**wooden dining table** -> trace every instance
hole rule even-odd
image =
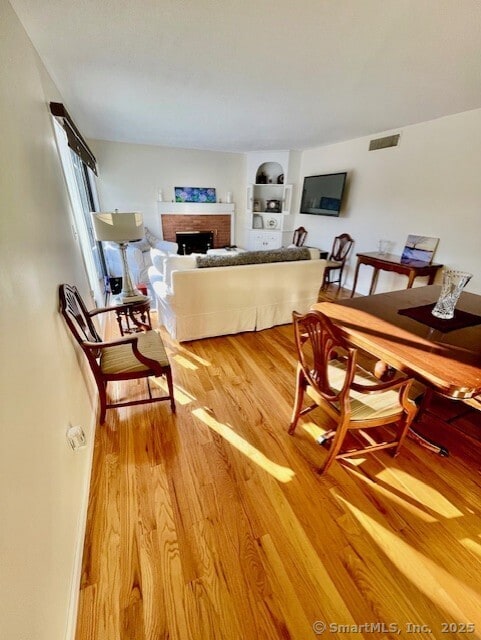
[[[440,321],[432,316],[429,309],[438,300],[441,286],[432,285],[333,302],[315,303],[312,308],[317,309],[331,318],[340,328],[350,343],[364,350],[397,369],[411,375],[443,395],[456,399],[470,398],[481,393],[481,296],[466,292],[462,293],[457,305],[454,319]],[[420,320],[405,314],[421,307],[429,307]],[[466,327],[456,314],[466,316]]]
[[[333,302],[316,303],[311,307],[327,315],[339,327],[349,343],[367,352],[387,365],[414,377],[429,388],[447,397],[460,400],[481,396],[481,296],[465,292],[460,295],[453,320],[441,320],[434,318],[430,312],[439,297],[440,285],[432,285]],[[444,455],[448,454],[446,449],[440,445],[420,436],[413,430],[417,438],[425,445]]]

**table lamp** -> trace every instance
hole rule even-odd
[[[129,242],[141,240],[144,236],[144,227],[142,214],[137,212],[119,212],[116,208],[115,212],[91,212],[95,236],[98,241],[108,241],[117,243],[120,249],[122,264],[122,290],[117,299],[118,303],[126,303],[144,300],[148,297],[141,294],[133,285],[131,276],[127,260],[127,247]]]

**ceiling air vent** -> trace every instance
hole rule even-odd
[[[369,144],[369,149],[370,151],[388,148],[397,146],[399,142],[400,134],[392,135],[376,139],[371,140]]]

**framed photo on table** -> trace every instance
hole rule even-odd
[[[405,262],[412,261],[417,261],[429,264],[431,263],[437,246],[439,241],[439,238],[416,235],[409,234],[407,238],[405,246],[403,250],[401,261]]]

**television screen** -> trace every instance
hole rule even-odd
[[[347,173],[343,172],[338,173],[304,177],[304,182],[300,209],[300,213],[319,215],[335,216],[339,216],[340,212]]]

